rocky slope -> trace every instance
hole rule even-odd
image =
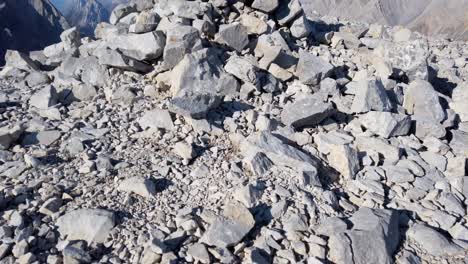
[[[439,0],[372,0],[368,1],[356,0],[303,0],[302,3],[309,12],[313,10],[323,15],[327,15],[372,23],[378,23],[392,26],[401,25],[431,36],[440,36],[453,38],[463,40],[468,40],[468,0],[455,0],[451,1]]]
[[[0,65],[4,64],[4,57],[7,49],[14,49],[22,51],[30,51],[44,48],[44,47],[60,40],[59,35],[64,29],[68,28],[68,24],[53,5],[47,0],[26,0],[22,1],[10,0],[2,0],[0,3],[0,58]]]
[[[431,39],[402,27],[389,27],[326,17],[306,17],[299,1],[254,0],[249,2],[160,0],[156,5],[121,5],[110,14],[110,23],[100,23],[95,30],[97,40],[82,38],[75,28],[62,32],[60,42],[30,54],[9,51],[6,56],[7,65],[0,73],[0,260],[5,263],[311,263],[466,263],[468,246],[468,179],[467,175],[468,141],[468,46],[466,42]]]

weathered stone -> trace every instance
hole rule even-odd
[[[429,75],[428,70],[427,58],[429,57],[429,49],[427,40],[417,39],[413,41],[403,42],[384,42],[382,46],[375,50],[376,55],[381,57],[397,71],[403,71],[411,81],[419,79],[424,80],[428,80]]]
[[[138,176],[126,179],[120,183],[117,189],[117,190],[129,193],[134,193],[146,198],[150,198],[154,196],[156,192],[156,187],[155,183],[151,180],[143,177]]]
[[[189,161],[195,157],[196,157],[196,153],[192,145],[182,141],[175,144],[173,149],[174,153],[185,160],[187,160]]]
[[[189,19],[196,19],[202,16],[206,13],[211,9],[211,4],[202,2],[195,1],[173,0],[162,0],[158,2],[159,6],[162,10],[173,12],[176,16]]]
[[[75,27],[66,30],[61,33],[60,38],[62,41],[65,50],[74,49],[78,48],[81,44],[81,38],[79,30]]]
[[[107,40],[107,45],[112,49],[119,50],[122,54],[140,61],[143,60],[152,60],[157,59],[164,54],[163,53],[165,47],[166,39],[164,35],[161,31],[155,31],[142,34],[127,34],[117,35]]]
[[[168,130],[172,130],[174,129],[174,125],[171,117],[169,112],[167,110],[155,109],[154,110],[148,111],[138,120],[139,125],[143,128],[160,128]]]
[[[344,145],[329,145],[329,151],[328,160],[330,165],[334,168],[342,175],[347,179],[353,179],[360,168],[358,156],[357,151],[348,144]]]
[[[5,66],[9,66],[23,70],[28,71],[34,70],[37,71],[39,70],[39,66],[26,55],[18,51],[11,50],[7,50],[5,54]]]
[[[357,83],[357,90],[351,107],[351,111],[355,113],[364,113],[372,110],[377,111],[390,111],[392,108],[390,100],[383,85],[381,81],[376,79],[372,79],[368,80],[362,80]]]
[[[240,17],[240,22],[246,29],[248,33],[252,34],[256,34],[260,35],[266,33],[268,29],[268,24],[264,21],[261,19],[249,14],[248,14],[243,13]]]
[[[0,127],[0,150],[8,149],[10,146],[14,144],[16,140],[18,140],[22,133],[23,133],[24,129],[22,126],[17,124],[11,127],[10,126],[6,126]]]
[[[49,84],[51,80],[50,80],[49,76],[45,73],[36,71],[32,71],[25,79],[29,87],[35,87],[40,85]]]
[[[207,249],[205,245],[201,243],[196,243],[192,245],[191,245],[188,247],[187,254],[194,258],[194,259],[199,261],[202,263],[210,263],[210,256]]]
[[[286,125],[290,125],[298,129],[308,126],[312,126],[317,125],[335,112],[333,106],[329,103],[324,103],[321,99],[316,96],[307,96],[285,106],[281,115],[281,121]]]
[[[112,50],[107,50],[102,52],[99,56],[99,64],[119,68],[125,70],[145,73],[149,72],[153,70],[153,66],[138,61],[124,55],[116,51]]]
[[[318,175],[317,166],[318,166],[317,162],[304,152],[285,143],[279,138],[267,131],[255,134],[248,137],[247,140],[243,140],[239,142],[242,153],[246,157],[254,157],[259,152],[265,154],[272,163],[278,166],[282,166],[294,169],[298,173],[299,179],[302,183],[319,186],[321,185]]]
[[[169,111],[181,115],[189,117],[196,119],[200,119],[204,118],[209,111],[219,106],[222,100],[220,96],[213,94],[194,94],[190,95],[186,95],[178,97],[173,98],[168,106]]]
[[[396,114],[388,112],[383,112],[371,111],[359,117],[360,122],[370,131],[382,137],[387,138],[398,136],[404,136],[408,134],[411,127],[411,119],[408,115]]]
[[[296,71],[299,78],[302,83],[309,85],[319,85],[320,81],[330,76],[334,68],[331,64],[323,59],[308,52],[301,50],[299,53],[299,59]]]
[[[35,145],[41,145],[48,146],[52,144],[58,140],[61,136],[61,135],[60,131],[56,130],[47,130],[49,131],[44,131],[29,133],[25,135],[22,141],[22,145],[26,146]]]
[[[236,189],[233,193],[233,198],[238,201],[245,205],[247,208],[251,208],[257,205],[258,201],[260,198],[262,194],[261,190],[251,184],[249,184]]]
[[[291,21],[298,15],[302,12],[302,9],[299,0],[292,0],[290,1],[280,1],[280,5],[277,9],[275,13],[275,16],[277,20],[280,25],[284,25],[290,22]]]
[[[409,114],[415,115],[419,119],[430,121],[434,123],[438,123],[442,122],[445,118],[445,113],[439,101],[439,98],[437,93],[429,82],[422,80],[415,80],[409,84],[405,92],[404,101],[403,105],[406,110]]]
[[[256,9],[260,10],[267,13],[273,12],[279,5],[279,1],[277,0],[254,0],[251,6]]]
[[[164,50],[164,66],[169,69],[173,68],[175,66],[183,59],[186,54],[202,49],[201,39],[199,35],[199,31],[193,27],[184,25],[174,24],[169,28],[167,32],[166,43]]]
[[[468,82],[467,82],[460,84],[452,90],[452,99],[453,101],[449,104],[451,109],[453,109],[459,116],[461,121],[464,122],[468,122],[468,104],[466,103],[468,100]]]
[[[252,215],[245,206],[238,202],[231,202],[224,207],[222,216],[217,217],[207,230],[201,239],[201,241],[209,245],[221,247],[228,247],[237,245],[250,231],[255,226],[255,221]]]
[[[221,25],[219,31],[217,38],[216,38],[218,42],[225,44],[230,47],[239,52],[240,52],[249,44],[249,40],[246,28],[240,24],[233,24],[229,25]]]
[[[155,30],[160,20],[160,18],[156,13],[149,11],[142,11],[136,18],[136,20],[134,24],[130,25],[129,30],[129,32],[134,33],[140,33],[138,34],[149,32]]]
[[[91,242],[102,243],[106,241],[109,233],[115,225],[115,221],[114,214],[109,211],[101,209],[79,209],[74,211],[69,212],[62,216],[57,220],[56,224],[61,235],[66,237],[67,240],[84,240],[89,243]]]
[[[449,255],[460,254],[464,251],[462,248],[448,240],[445,236],[434,229],[423,224],[419,223],[415,223],[407,232],[407,237],[414,241],[418,244],[428,253],[435,256]]]
[[[353,263],[357,264],[374,263],[393,263],[393,255],[399,243],[398,216],[396,212],[388,210],[378,209],[361,208],[349,219],[353,224],[353,228],[347,231],[333,234],[330,237],[328,246],[330,250],[329,257],[335,263]]]
[[[298,38],[303,38],[309,36],[313,29],[312,26],[311,22],[307,19],[305,15],[301,15],[294,21],[290,28],[291,34],[293,37]]]
[[[233,75],[238,78],[244,82],[249,83],[256,85],[259,81],[257,74],[260,69],[247,59],[237,56],[231,56],[224,67],[225,71]]]
[[[39,208],[39,212],[46,215],[53,215],[54,213],[58,212],[63,203],[62,199],[55,197],[53,197],[44,202],[44,204]]]
[[[120,19],[121,19],[131,13],[137,11],[136,9],[136,5],[132,3],[133,4],[121,4],[117,5],[111,13],[109,20],[110,23],[114,25],[118,23]]]
[[[223,64],[219,58],[215,50],[211,49],[203,49],[190,54],[186,54],[184,58],[172,71],[170,75],[170,79],[171,89],[173,96],[182,96],[186,94],[189,96],[197,96],[194,94],[208,94],[221,95],[228,94],[233,91],[237,91],[239,86],[238,81],[232,76],[224,71],[222,66]],[[202,96],[204,101],[208,96]]]

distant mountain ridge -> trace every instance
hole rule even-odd
[[[81,32],[85,35],[90,36],[94,36],[94,30],[98,23],[104,21],[108,21],[111,11],[107,10],[99,1],[93,0],[70,0],[63,8],[63,13],[67,20],[71,25],[79,27]]]
[[[311,15],[314,10],[319,14],[349,19],[354,21],[358,21],[370,23],[377,23],[392,26],[401,25],[429,36],[438,36],[454,38],[455,39],[468,40],[468,0],[367,0],[300,0],[305,12]]]
[[[87,36],[93,36],[96,25],[101,22],[108,21],[110,14],[115,7],[119,4],[129,2],[129,0],[64,0],[52,0],[54,4],[58,7],[71,26],[75,26],[79,27],[82,33]]]
[[[67,21],[49,0],[0,0],[0,65],[3,65],[4,56],[7,49],[13,49],[25,52],[44,48],[46,46],[59,41],[61,32],[69,27]]]

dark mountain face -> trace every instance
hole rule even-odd
[[[69,26],[65,19],[55,7],[47,0],[0,0],[0,65],[3,65],[4,56],[7,49],[13,49],[25,52],[33,50],[41,49],[50,44],[60,41],[60,33]]]
[[[79,27],[81,32],[85,35],[89,36],[93,36],[95,27],[98,23],[103,21],[107,21],[109,18],[110,11],[105,8],[101,3],[95,0],[71,0],[67,6],[64,9],[63,13],[67,20],[71,25]]]

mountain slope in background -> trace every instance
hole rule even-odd
[[[320,15],[324,15],[344,18],[356,21],[360,21],[370,23],[376,23],[393,26],[400,25],[406,26],[411,29],[430,36],[439,36],[468,40],[468,0],[452,0],[448,1],[444,0],[300,0],[305,12],[311,15],[314,10]]]
[[[129,0],[52,0],[53,4],[56,5],[65,17],[71,26],[75,26],[79,27],[81,32],[85,35],[90,36],[94,36],[94,29],[99,22],[108,21],[111,12],[118,4],[125,3],[129,2]]]
[[[60,41],[60,33],[69,26],[65,19],[49,0],[0,0],[0,66],[4,61],[4,56],[7,49],[13,49],[25,52],[33,50],[41,49],[50,44]]]
[[[103,6],[99,1],[93,0],[70,0],[63,8],[63,13],[67,20],[71,25],[79,27],[81,32],[85,35],[90,36],[94,36],[94,30],[98,23],[104,21],[108,21],[110,15],[110,11]]]

